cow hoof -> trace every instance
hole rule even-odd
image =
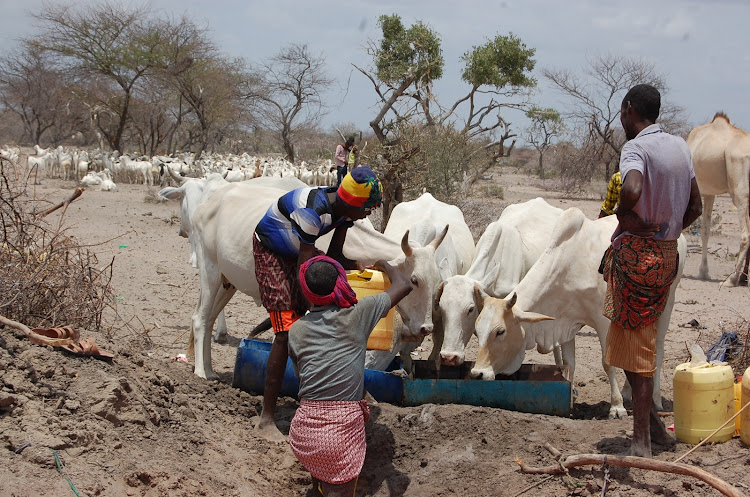
[[[609,419],[624,419],[627,417],[627,413],[624,407],[620,406],[620,407],[611,406],[609,413]]]

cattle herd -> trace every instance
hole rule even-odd
[[[399,352],[408,373],[411,367],[410,354],[427,335],[432,335],[433,349],[430,358],[438,367],[462,365],[471,335],[476,336],[480,347],[471,377],[490,381],[498,374],[512,374],[520,368],[527,350],[535,348],[541,353],[553,352],[556,364],[569,366],[572,381],[575,370],[575,334],[586,324],[596,331],[603,351],[609,322],[601,313],[606,286],[597,268],[617,223],[613,216],[591,221],[576,207],[565,210],[550,206],[541,198],[509,206],[486,229],[476,245],[461,210],[424,193],[417,199],[396,205],[382,234],[366,219],[357,222],[347,235],[344,250],[346,257],[367,263],[387,259],[412,282],[413,292],[397,305],[395,336],[392,351],[367,351],[366,368],[384,369]],[[28,173],[76,180],[103,190],[116,190],[115,180],[162,186],[158,196],[181,202],[180,234],[190,240],[192,265],[199,270],[200,295],[190,323],[191,335],[189,346],[195,353],[195,374],[204,378],[216,378],[211,365],[211,337],[220,342],[227,332],[222,310],[238,289],[260,303],[250,236],[268,207],[287,191],[304,186],[328,186],[336,183],[330,160],[314,166],[292,164],[279,158],[210,154],[197,161],[188,154],[142,158],[120,156],[115,152],[69,150],[61,147],[49,151],[36,146],[35,153],[28,156]],[[729,191],[740,211],[742,238],[741,257],[729,284],[738,284],[743,267],[747,271],[749,169],[728,160],[723,182],[707,176],[706,168],[716,161],[705,145],[698,133],[718,126],[720,134],[745,133],[733,140],[748,141],[747,133],[732,127],[724,115],[717,115],[712,123],[695,129],[688,139],[704,200],[702,277],[707,277],[706,248],[713,195]],[[653,398],[661,408],[660,374],[665,338],[674,303],[675,282],[666,309],[657,323],[657,371]],[[602,364],[611,386],[610,417],[622,417],[625,412],[614,369]],[[1,147],[0,156],[17,164],[21,152],[16,147]],[[687,245],[683,235],[678,242],[681,278]],[[317,240],[318,249],[326,250],[330,235]]]
[[[397,204],[383,233],[376,231],[367,219],[356,222],[347,235],[344,250],[346,257],[369,263],[385,258],[412,281],[413,292],[397,306],[396,333],[392,351],[367,351],[366,368],[383,370],[399,352],[408,373],[411,367],[410,353],[428,335],[432,335],[434,346],[430,358],[436,365],[459,366],[464,360],[464,350],[472,334],[477,336],[480,348],[471,377],[490,381],[498,374],[513,374],[522,364],[526,350],[534,348],[543,353],[553,352],[557,365],[568,365],[573,376],[575,369],[575,335],[585,324],[595,329],[603,348],[609,324],[601,313],[606,285],[597,270],[617,221],[612,217],[591,221],[576,207],[562,211],[539,198],[510,206],[486,230],[476,245],[461,210],[424,192],[418,199]],[[266,209],[287,191],[306,185],[295,178],[258,178],[230,184],[220,173],[201,178],[176,178],[180,185],[161,189],[160,196],[181,201],[181,233],[191,243],[191,263],[199,269],[200,297],[192,318],[190,347],[195,355],[195,374],[205,378],[216,378],[211,365],[211,333],[218,319],[214,340],[220,340],[227,330],[220,313],[238,289],[260,304],[250,237]],[[624,417],[623,398],[615,378],[615,370],[602,364],[611,384],[611,417]],[[658,324],[659,367],[677,285],[673,285],[667,307]],[[325,251],[330,240],[330,236],[319,239],[318,248]],[[682,262],[687,246],[684,237],[678,243]],[[661,392],[657,383],[653,399],[661,406]]]

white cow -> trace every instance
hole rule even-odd
[[[372,369],[384,369],[399,352],[408,372],[411,368],[409,353],[428,335],[436,331],[433,337],[434,347],[430,359],[437,360],[442,340],[442,327],[434,321],[435,298],[439,285],[448,278],[456,274],[464,274],[473,260],[475,248],[472,235],[459,208],[436,200],[431,194],[425,193],[415,200],[398,204],[392,213],[383,235],[393,240],[401,239],[403,254],[390,263],[410,279],[413,289],[396,307],[404,328],[396,327],[400,332],[391,351],[368,351],[365,366]]]
[[[190,263],[193,267],[198,268],[198,262],[196,257],[195,238],[192,234],[192,225],[195,210],[211,193],[228,184],[220,173],[211,173],[205,178],[193,178],[183,177],[175,173],[169,165],[165,165],[170,176],[180,187],[165,187],[157,193],[162,198],[180,201],[180,226],[178,234],[183,237],[188,238],[191,246]],[[249,181],[254,185],[261,185],[275,187],[285,191],[289,191],[306,185],[293,178],[257,178]],[[225,316],[223,309],[218,316],[216,330],[213,336],[214,341],[223,342],[228,334]]]
[[[564,211],[558,221],[549,244],[544,253],[513,291],[511,298],[501,299],[483,295],[482,309],[476,323],[476,328],[480,349],[472,377],[491,380],[499,373],[510,374],[516,371],[523,362],[526,350],[536,347],[540,353],[548,353],[559,345],[562,351],[562,361],[570,366],[571,382],[575,372],[575,334],[585,324],[595,329],[599,338],[602,351],[602,364],[609,379],[611,390],[610,417],[623,417],[625,412],[616,378],[616,368],[607,367],[603,360],[609,321],[602,313],[606,284],[597,269],[617,224],[616,216],[610,216],[594,221],[589,220],[577,207]],[[679,263],[677,279],[672,285],[666,308],[657,323],[657,368],[654,385],[654,400],[661,407],[660,375],[664,343],[674,302],[675,292],[681,276],[686,254],[686,241],[682,235],[678,241]]]
[[[555,225],[563,210],[550,205],[540,197],[523,203],[510,205],[504,209],[498,220],[488,225],[476,247],[476,258],[465,275],[457,274],[444,281],[438,289],[436,300],[438,304],[444,331],[444,337],[440,353],[442,365],[457,366],[463,363],[467,344],[475,331],[475,322],[482,305],[481,291],[493,297],[505,297],[515,288],[546,248]]]
[[[252,251],[252,237],[257,224],[271,204],[288,190],[251,184],[256,179],[246,183],[231,183],[213,192],[195,209],[191,230],[194,237],[200,280],[200,294],[198,304],[192,318],[189,351],[195,354],[195,375],[212,380],[218,378],[211,368],[211,347],[210,332],[218,315],[237,290],[251,297],[260,306],[260,298]],[[370,222],[356,221],[348,231],[343,249],[346,257],[367,263],[373,263],[380,259],[394,259],[400,252],[400,246],[373,229]],[[317,240],[316,245],[320,250],[326,250],[333,232]]]

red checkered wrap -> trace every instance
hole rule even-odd
[[[257,235],[253,235],[253,249],[256,278],[258,282],[262,306],[269,312],[294,310],[301,316],[305,314],[309,305],[302,292],[298,279],[297,260],[281,256],[266,248],[260,241]]]
[[[369,418],[369,408],[365,400],[357,401],[318,401],[302,399],[290,426],[289,439],[294,454],[312,476],[327,483],[336,484],[348,482],[360,474],[365,458],[366,448],[365,424]]]

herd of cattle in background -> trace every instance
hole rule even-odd
[[[411,370],[411,352],[430,334],[434,343],[430,358],[438,367],[462,365],[470,338],[476,336],[480,347],[471,377],[490,381],[498,374],[512,374],[520,368],[527,350],[535,348],[542,353],[553,352],[556,364],[569,366],[572,382],[575,371],[575,340],[577,331],[587,325],[596,331],[603,351],[610,322],[601,314],[606,285],[597,268],[617,223],[615,215],[591,221],[576,207],[562,211],[539,198],[509,206],[485,230],[476,244],[460,209],[424,193],[417,199],[396,205],[382,234],[366,219],[356,222],[348,233],[344,247],[346,257],[370,264],[384,258],[410,279],[414,290],[397,305],[394,340],[392,351],[367,351],[366,368],[384,369],[399,352],[406,370]],[[189,350],[195,357],[195,375],[210,379],[218,378],[211,367],[211,337],[221,342],[228,334],[222,310],[238,289],[261,304],[252,255],[252,233],[268,207],[287,191],[306,186],[335,185],[335,172],[330,163],[296,166],[280,159],[261,159],[247,155],[211,155],[194,162],[188,154],[173,158],[158,156],[146,161],[99,151],[42,150],[37,145],[35,154],[28,157],[29,172],[36,168],[38,174],[100,185],[101,189],[114,189],[113,180],[162,186],[158,196],[181,202],[180,235],[189,238],[191,250],[190,263],[199,270],[200,296],[191,318]],[[710,123],[696,128],[688,138],[697,179],[703,195],[702,254],[699,277],[709,278],[706,254],[714,195],[729,192],[740,216],[741,244],[738,262],[727,282],[737,286],[747,272],[750,181],[750,135],[732,125],[722,113]],[[663,360],[664,343],[686,255],[687,243],[682,235],[678,241],[679,271],[662,316],[657,323],[657,371],[655,375],[654,402],[661,409],[660,372]],[[626,415],[615,373],[601,360],[611,386],[610,418]],[[20,152],[3,146],[0,156],[17,161]],[[316,247],[325,251],[330,241],[330,234],[319,239]],[[175,186],[164,186],[169,179]]]
[[[223,174],[228,182],[237,182],[262,176],[281,177],[294,176],[309,186],[329,186],[336,183],[336,173],[331,160],[322,160],[319,164],[309,165],[303,161],[298,166],[280,158],[252,156],[246,153],[240,155],[206,153],[197,162],[190,153],[180,153],[174,157],[159,155],[149,158],[121,155],[116,151],[108,152],[97,149],[93,151],[70,149],[61,146],[51,149],[43,149],[36,144],[35,153],[27,156],[27,167],[30,172],[44,177],[78,181],[85,186],[98,186],[100,190],[116,191],[116,183],[143,184],[147,186],[164,186],[170,183],[175,175],[199,177],[215,172]],[[21,155],[19,147],[2,146],[0,156],[18,164]]]

